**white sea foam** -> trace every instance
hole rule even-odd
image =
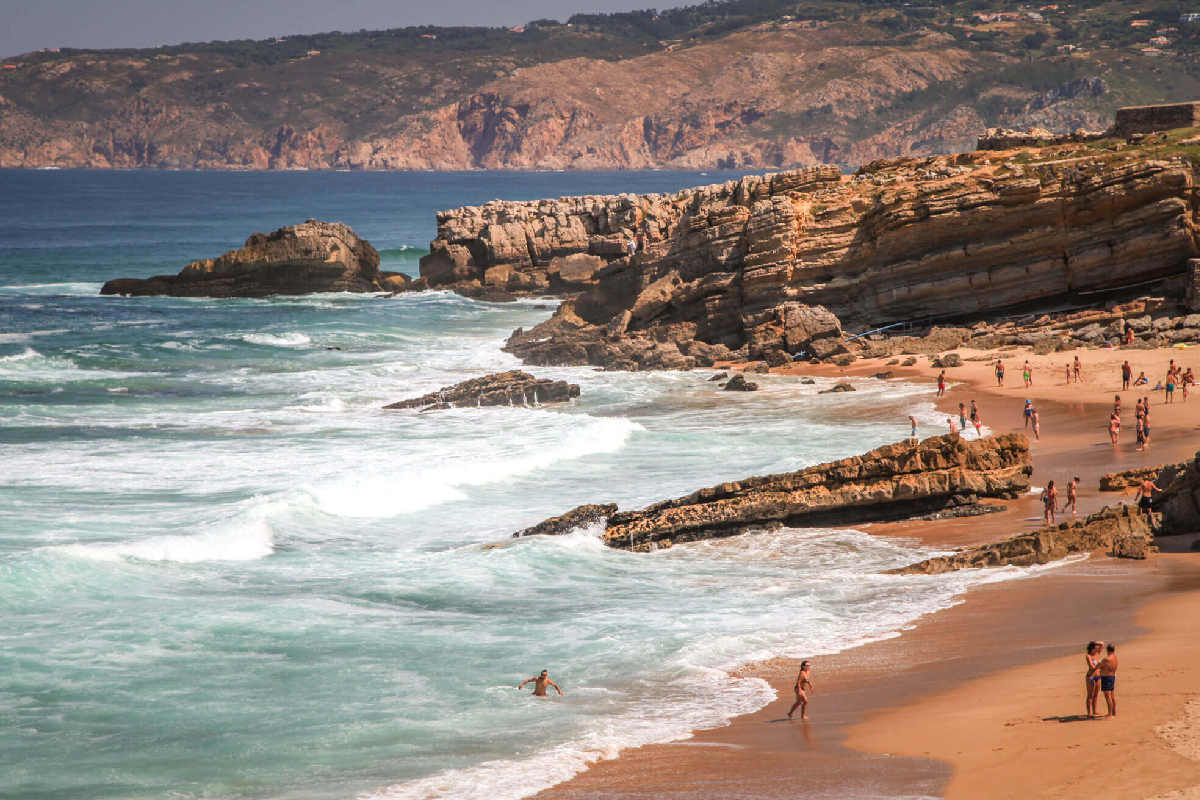
[[[263,512],[257,512],[244,522],[227,524],[204,533],[156,536],[138,541],[100,544],[77,544],[57,546],[50,549],[75,557],[101,561],[117,561],[129,559],[145,561],[191,563],[218,561],[245,561],[261,559],[274,553],[273,534]]]
[[[498,453],[488,458],[452,458],[442,466],[420,467],[390,474],[360,475],[330,483],[311,487],[307,490],[323,512],[342,517],[388,517],[411,513],[466,497],[464,487],[506,482],[563,461],[619,451],[635,431],[642,430],[642,426],[625,418],[595,418],[584,415],[570,417],[576,424],[553,442],[537,450]],[[512,413],[530,414],[543,413],[526,409],[514,409]],[[488,409],[491,414],[506,414],[504,410]]]
[[[98,296],[103,283],[69,282],[65,283],[31,284],[13,285],[0,287],[0,291],[7,293],[38,296],[55,295],[90,297]]]
[[[304,334],[296,332],[290,332],[281,334],[263,333],[250,333],[237,335],[244,341],[251,344],[283,347],[300,347],[311,343],[310,337]]]

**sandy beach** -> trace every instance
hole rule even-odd
[[[719,729],[698,732],[689,740],[627,751],[542,794],[541,798],[937,796],[950,798],[1115,796],[1125,798],[1187,798],[1200,796],[1200,648],[1193,634],[1200,605],[1200,554],[1168,551],[1141,562],[1113,559],[1102,555],[1038,570],[1035,577],[982,586],[969,592],[957,606],[927,616],[897,637],[812,660],[815,693],[808,723],[787,720],[797,663],[784,659],[752,664],[742,671],[769,681],[779,697],[766,707]],[[1035,487],[1080,476],[1079,514],[1133,497],[1098,490],[1098,478],[1107,472],[1179,461],[1195,454],[1200,423],[1200,398],[1164,404],[1163,391],[1121,391],[1120,365],[1128,357],[1135,377],[1144,370],[1152,387],[1165,376],[1169,360],[1200,370],[1200,349],[1084,350],[1035,357],[1019,347],[986,352],[959,349],[964,365],[946,372],[952,386],[937,407],[948,413],[977,399],[983,423],[995,434],[1024,429],[1023,402],[1032,398],[1040,413],[1042,438],[1032,442]],[[1040,525],[1042,510],[1036,494],[1007,503],[1004,511],[980,517],[867,526],[872,535],[908,537],[948,549],[991,541]],[[1092,638],[1119,643],[1118,718],[1105,721],[1083,719],[1083,647]],[[776,371],[847,378],[851,384],[890,369],[896,378],[929,381],[932,398],[938,372],[924,355],[910,368],[886,363],[894,359],[861,360],[846,368],[804,365]],[[1152,444],[1142,451],[1135,446],[1131,411],[1138,396],[1151,398]],[[1107,417],[1117,394],[1122,398],[1124,430],[1116,447],[1108,440]],[[1185,551],[1194,537],[1158,541],[1164,550]],[[1081,380],[1065,383],[1065,367],[1079,355]],[[1006,363],[1005,386],[997,387],[993,367],[998,356]],[[1033,387],[1024,386],[1020,368],[1027,357],[1033,369]],[[922,437],[947,432],[921,429]]]

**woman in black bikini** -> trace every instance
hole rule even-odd
[[[788,719],[792,719],[794,711],[799,707],[801,710],[801,720],[807,720],[806,712],[809,701],[809,697],[805,690],[806,684],[809,692],[815,692],[815,688],[810,679],[809,666],[809,662],[806,660],[801,663],[800,669],[794,689],[796,696],[796,701],[788,713]]]

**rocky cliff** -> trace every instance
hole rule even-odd
[[[104,283],[101,295],[204,297],[261,297],[319,292],[347,292],[392,291],[405,285],[408,279],[395,273],[380,273],[379,257],[374,248],[344,224],[309,220],[302,224],[281,228],[271,234],[251,234],[243,248],[228,252],[218,258],[192,262],[177,275],[157,276],[147,279],[115,279]]]
[[[439,214],[438,235],[421,267],[429,285],[487,282],[514,288],[554,286],[554,271],[571,259],[589,259],[572,288],[584,292],[563,304],[550,321],[511,337],[506,348],[532,364],[590,364],[629,369],[702,365],[729,354],[781,363],[802,352],[824,357],[838,352],[842,325],[858,331],[898,322],[955,316],[973,320],[995,310],[1080,300],[1097,292],[1178,275],[1181,296],[1189,260],[1200,254],[1198,171],[1195,155],[1176,148],[1107,149],[1097,144],[1002,153],[976,152],[925,159],[874,163],[845,178],[828,166],[759,176],[668,195],[564,198],[530,203],[499,202]],[[630,238],[643,244],[635,255],[623,254]],[[828,341],[813,353],[814,339]]]
[[[616,512],[614,506],[587,506],[528,530],[535,532],[566,532],[558,520],[585,517],[590,524],[602,513],[607,519],[602,541],[610,547],[646,552],[680,543],[735,535],[751,529],[848,524],[904,518],[977,503],[980,497],[1016,497],[1028,490],[1033,469],[1025,436],[1011,434],[970,441],[949,435],[888,445],[858,456],[787,473],[750,478],[700,490],[682,498],[661,502],[638,511]]]

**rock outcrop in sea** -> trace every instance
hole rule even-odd
[[[270,234],[252,233],[243,248],[228,252],[217,258],[192,262],[176,275],[157,276],[146,279],[116,279],[106,282],[100,291],[102,295],[201,297],[262,297],[327,292],[356,292],[395,291],[408,285],[407,275],[379,271],[379,256],[374,248],[343,223],[328,223],[311,219],[301,224],[284,227]]]
[[[522,371],[509,371],[473,379],[418,397],[386,405],[384,409],[418,409],[425,411],[462,407],[495,406],[536,406],[548,403],[566,402],[580,395],[580,388],[578,384],[536,378]]]
[[[545,324],[515,332],[505,347],[529,364],[590,364],[619,370],[702,367],[732,355],[780,365],[797,356],[831,358],[847,351],[841,330],[863,331],[894,323],[950,318],[973,322],[1001,309],[1104,299],[1123,287],[1167,281],[1154,289],[1184,297],[1190,260],[1200,256],[1198,166],[1186,156],[1133,148],[1128,155],[1062,146],[1025,151],[1020,160],[987,152],[873,163],[844,178],[833,166],[772,174],[664,195],[565,198],[524,203],[502,201],[440,213],[430,255],[422,260],[422,279],[431,286],[498,286],[513,291],[577,290]],[[569,260],[582,264],[577,271],[563,273]],[[642,243],[629,255],[629,241]]]
[[[732,536],[749,530],[774,529],[785,526],[821,526],[904,519],[946,509],[975,505],[984,497],[1015,498],[1028,490],[1033,469],[1026,438],[1018,433],[969,441],[950,434],[920,441],[908,440],[873,450],[865,454],[792,472],[750,478],[700,490],[682,498],[657,503],[639,511],[608,513],[602,540],[609,547],[644,552],[672,546],[679,543]],[[543,525],[565,532],[551,520]]]

